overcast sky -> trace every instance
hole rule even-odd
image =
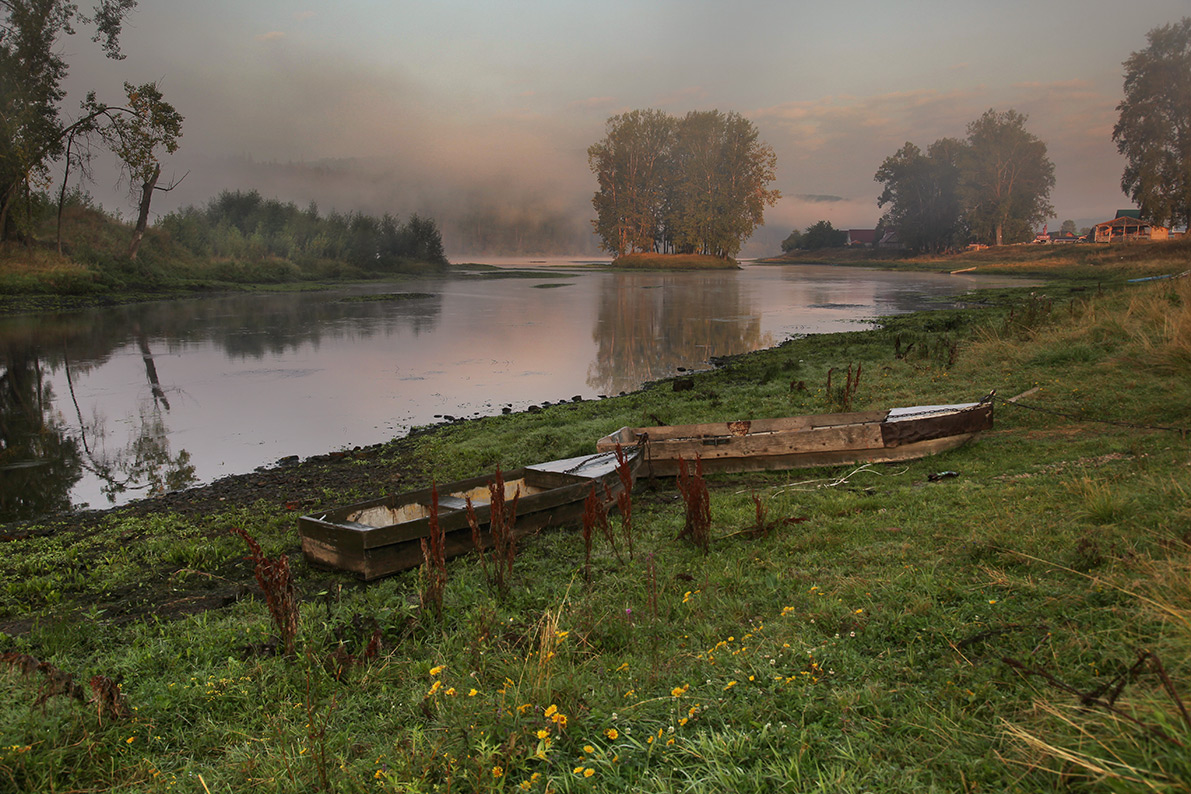
[[[122,99],[121,83],[155,81],[186,119],[180,149],[165,165],[164,176],[190,174],[177,190],[157,197],[155,211],[204,202],[222,189],[247,189],[327,210],[443,214],[478,198],[515,205],[528,203],[589,218],[595,181],[586,163],[586,147],[602,138],[607,117],[636,108],[657,108],[677,116],[693,110],[735,111],[752,120],[778,157],[776,186],[784,196],[746,254],[771,254],[790,230],[826,218],[838,227],[870,228],[878,221],[876,169],[907,140],[924,148],[942,136],[964,137],[966,124],[990,108],[1026,113],[1029,130],[1046,142],[1057,173],[1052,200],[1059,220],[1098,221],[1128,203],[1119,186],[1123,163],[1110,138],[1122,92],[1122,60],[1146,45],[1146,31],[1191,15],[1191,0],[838,0],[834,3],[683,0],[577,2],[573,0],[434,2],[227,0],[141,0],[122,37],[126,61],[106,62],[83,33],[62,43],[71,65],[69,108],[90,87],[109,103]],[[107,206],[132,213],[127,197],[98,185],[91,190]]]

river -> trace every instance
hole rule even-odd
[[[877,317],[940,305],[930,300],[1020,281],[967,275],[904,273],[821,266],[745,266],[742,270],[662,273],[620,272],[525,260],[495,264],[521,267],[458,278],[431,278],[313,292],[199,298],[0,319],[0,523],[83,507],[101,508],[298,457],[384,441],[435,421],[522,409],[535,403],[618,394],[680,370],[706,367],[711,359],[772,346],[792,336],[868,328]],[[403,293],[401,299],[366,300],[381,294]]]

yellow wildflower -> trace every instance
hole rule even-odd
[[[442,684],[441,680],[436,680],[432,685],[427,695],[433,695],[441,688]]]
[[[588,768],[584,770],[583,774],[585,778],[590,778],[595,774],[595,770],[591,768]]]
[[[585,745],[583,748],[583,752],[587,754],[594,754],[596,751],[594,747],[590,745]]]
[[[573,773],[576,774],[582,774],[584,770],[584,766],[578,766],[573,769]]]
[[[495,779],[503,776],[504,772],[503,768],[498,765],[492,768],[492,775]]]
[[[612,740],[616,740],[618,738],[619,734],[616,728],[609,728],[604,732],[608,739]]]
[[[455,688],[451,687],[451,688],[446,689],[445,694],[449,696],[453,696],[457,694]]]
[[[556,705],[552,704],[547,707],[543,715],[548,718],[552,717],[558,710]]]
[[[471,688],[468,694],[468,697],[473,697],[477,695],[478,694],[478,690],[474,688]]]
[[[435,676],[442,672],[445,668],[445,665],[440,665],[431,668],[429,672],[430,675]]]
[[[733,687],[737,684],[737,680],[730,680],[723,688],[725,691]]]
[[[549,734],[547,730],[543,729],[539,729],[536,734],[536,735],[539,740],[546,739]]]

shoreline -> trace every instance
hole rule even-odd
[[[461,416],[431,424],[414,426],[402,435],[369,444],[318,453],[294,461],[287,457],[246,472],[228,474],[184,489],[144,497],[108,507],[83,507],[60,513],[0,523],[0,542],[12,535],[11,529],[59,523],[70,519],[92,526],[111,516],[127,515],[142,516],[162,509],[192,515],[202,509],[217,509],[229,503],[244,503],[264,489],[288,489],[289,496],[281,501],[288,503],[309,503],[308,486],[350,488],[383,477],[404,490],[427,486],[429,481],[410,480],[404,471],[395,478],[385,473],[389,464],[381,462],[408,455],[423,440],[458,432],[464,432],[487,423],[544,417],[585,406],[606,405],[611,415],[620,401],[635,401],[652,392],[682,381],[684,389],[697,389],[718,371],[755,358],[768,356],[809,338],[837,340],[883,331],[889,322],[933,316],[941,312],[982,313],[993,307],[993,301],[966,301],[958,308],[941,308],[877,317],[877,328],[789,337],[771,346],[709,360],[706,367],[681,369],[670,375],[646,382],[631,392],[592,398],[534,402],[523,409],[477,416]],[[1006,294],[1035,288],[1035,283],[988,290],[1003,300]],[[320,509],[326,505],[308,504],[313,509]],[[541,461],[517,461],[518,465]],[[595,445],[596,436],[591,439],[591,452]]]

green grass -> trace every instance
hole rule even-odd
[[[85,682],[98,673],[120,679],[133,715],[100,721],[96,708],[59,696],[33,708],[41,680],[0,663],[0,789],[20,791],[815,791],[1189,791],[1191,729],[1177,708],[1191,701],[1191,473],[1186,435],[1146,426],[1186,427],[1191,413],[1191,284],[1184,280],[1084,293],[1051,284],[1047,299],[1005,292],[987,309],[894,317],[880,330],[796,340],[695,376],[695,389],[676,392],[664,381],[633,395],[463,423],[419,434],[387,451],[414,484],[590,451],[596,438],[620,426],[820,412],[827,409],[826,370],[863,365],[855,408],[973,400],[995,387],[1002,398],[1038,389],[1014,404],[998,403],[995,430],[943,457],[898,464],[712,477],[710,555],[674,540],[682,526],[682,502],[671,482],[642,482],[634,493],[635,558],[597,543],[588,582],[579,532],[553,529],[521,542],[509,593],[492,594],[474,557],[449,562],[443,620],[421,612],[415,571],[368,584],[309,570],[297,552],[294,513],[267,499],[198,518],[166,514],[134,519],[117,512],[92,531],[27,526],[28,536],[0,544],[0,621],[9,628],[0,650],[32,654]],[[165,603],[194,597],[221,583],[256,591],[242,545],[225,531],[245,526],[271,555],[288,552],[304,599],[296,658],[259,653],[274,631],[263,601],[253,597],[173,620],[119,610],[148,590]],[[762,498],[769,519],[806,518],[756,539],[753,493]],[[1123,677],[1124,683],[1110,710],[1078,699]],[[378,657],[345,664],[346,654],[361,658],[374,627],[384,636]],[[1143,650],[1155,654],[1176,695],[1151,660],[1129,673]],[[933,483],[927,476],[945,469],[959,474]],[[327,493],[328,505],[361,495]]]

